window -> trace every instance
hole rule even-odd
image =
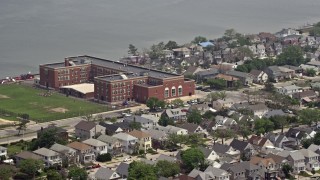
[[[165,88],[164,96],[165,98],[169,97],[169,88]]]
[[[181,96],[182,96],[182,88],[181,84],[178,88],[178,95]]]
[[[172,87],[171,92],[171,96],[176,96],[176,88],[174,87]]]

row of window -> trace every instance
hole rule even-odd
[[[114,90],[113,89],[112,94],[125,94],[126,92],[126,90],[124,89],[120,89],[122,90]],[[127,90],[128,95],[130,95],[130,90]]]
[[[68,76],[58,76],[58,81],[70,80],[70,77]]]
[[[125,100],[125,96],[114,96],[116,97],[112,97],[112,101],[118,101]]]
[[[171,97],[177,96],[176,95],[176,88],[173,86],[171,89]],[[165,88],[165,90],[164,94],[165,98],[168,98],[169,96],[169,88]],[[182,86],[179,86],[178,89],[178,96],[182,96],[183,91],[182,90]]]

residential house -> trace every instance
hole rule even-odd
[[[189,66],[183,74],[186,76],[192,76],[196,74],[198,72],[202,70],[200,67],[194,66]]]
[[[174,109],[166,109],[162,114],[162,116],[165,116],[176,121],[181,121],[186,120],[186,112],[184,111],[180,108],[176,108]]]
[[[291,35],[300,35],[300,32],[296,30],[289,28],[285,29],[283,29],[275,34],[275,36],[279,38],[283,38]]]
[[[306,64],[312,66],[319,68],[320,68],[320,61],[314,60],[316,61],[310,61]]]
[[[265,119],[266,118],[270,118],[276,116],[287,116],[289,115],[282,111],[284,110],[281,109],[270,109],[269,111],[264,114]]]
[[[250,41],[251,43],[256,44],[254,43],[259,43],[260,42],[260,38],[257,34],[253,34],[251,35],[247,35],[247,37]]]
[[[265,179],[265,172],[260,170],[260,167],[251,163],[248,161],[245,161],[241,162],[235,165],[236,166],[240,166],[244,168],[245,170],[245,175],[247,179],[252,180]]]
[[[263,158],[267,159],[271,159],[275,162],[275,166],[274,169],[281,169],[283,165],[288,163],[288,160],[285,158],[281,156],[274,154],[270,153],[268,154]]]
[[[218,115],[218,116],[215,117],[215,120],[216,124],[214,128],[215,129],[217,129],[219,127],[232,127],[232,126],[237,124],[237,122],[233,119],[231,118]]]
[[[314,137],[316,133],[317,132],[312,129],[313,128],[304,127],[294,127],[296,128],[291,128],[287,131],[286,136],[287,137],[290,139],[290,138],[296,141],[298,145],[299,143],[300,145],[301,140],[306,139],[310,139]]]
[[[227,71],[226,74],[229,75],[239,78],[240,80],[243,84],[243,85],[247,85],[246,86],[253,83],[253,78],[251,74],[238,71]]]
[[[252,158],[251,156],[250,163],[251,163],[258,166],[262,169],[266,171],[272,171],[279,170],[276,165],[276,162],[271,158],[265,158],[257,156],[253,156]]]
[[[0,157],[3,156],[7,157],[7,148],[2,146],[0,146]]]
[[[93,138],[97,137],[102,134],[105,134],[105,127],[101,126],[102,125],[97,125],[97,124],[91,121],[81,121],[76,125],[75,126],[75,133],[76,137],[78,137],[82,140]]]
[[[305,171],[306,168],[304,167],[306,166],[305,162],[305,158],[301,152],[299,151],[293,151],[295,152],[291,152],[287,158],[289,162],[289,163],[292,167],[294,172],[297,173],[299,173],[301,171]]]
[[[160,154],[160,155],[156,160],[156,162],[163,160],[168,161],[173,163],[177,162],[177,158],[175,158],[175,157],[162,154]]]
[[[151,130],[141,130],[144,132],[150,135],[151,136],[152,146],[155,149],[161,148],[165,146],[167,139],[167,135],[168,137],[167,133],[164,132],[159,130],[153,129],[149,129]]]
[[[210,172],[203,172],[197,169],[193,169],[188,175],[188,179],[191,178],[195,180],[200,180],[213,179],[214,177],[212,173]]]
[[[213,78],[216,79],[220,79],[225,80],[226,84],[227,89],[228,88],[234,87],[238,84],[237,83],[240,79],[236,77],[229,75],[222,74],[218,74]]]
[[[144,150],[145,152],[149,149],[152,148],[152,142],[151,135],[148,134],[144,132],[136,130],[134,130],[127,133],[128,134],[138,139],[139,146],[139,150]]]
[[[213,150],[217,153],[220,158],[227,157],[233,157],[233,159],[239,159],[240,157],[240,151],[236,149],[235,149],[231,146],[223,144],[215,143],[214,144],[212,147]]]
[[[113,124],[112,124],[105,122],[99,122],[99,125],[104,127],[105,129],[105,134],[110,135],[112,135],[118,133],[123,132],[123,131],[120,127]]]
[[[269,66],[263,71],[267,74],[269,78],[270,79],[276,82],[286,79],[290,79],[294,77],[295,76],[295,72],[294,70],[283,67],[275,66]]]
[[[239,165],[234,165],[226,163],[225,163],[219,168],[226,171],[229,173],[230,173],[230,179],[233,180],[242,179],[246,179],[246,170],[243,166]]]
[[[197,82],[204,82],[211,78],[214,78],[218,73],[219,75],[219,70],[215,68],[211,68],[203,71],[200,71],[196,73],[195,74],[195,78]]]
[[[311,65],[306,64],[302,64],[298,67],[301,67],[303,71],[303,74],[306,75],[307,75],[308,70],[311,69],[315,71],[316,72],[315,75],[319,75],[319,68]]]
[[[97,158],[99,155],[108,153],[107,149],[107,144],[99,140],[95,139],[91,139],[93,138],[89,139],[88,139],[82,142],[83,143],[89,145],[91,147],[92,147],[94,153]]]
[[[260,117],[260,118],[269,111],[268,107],[263,103],[259,103],[255,104],[252,104],[248,105],[247,109],[248,108],[252,113],[253,111],[253,115],[256,116]]]
[[[307,170],[310,171],[313,169],[316,171],[320,169],[320,163],[318,159],[319,156],[320,155],[308,149],[299,149],[301,150],[297,150],[304,156],[304,160],[306,167]]]
[[[283,50],[282,45],[281,43],[273,43],[273,47],[275,51],[275,55],[280,55],[282,52],[282,48]]]
[[[253,56],[257,57],[256,56],[258,55],[257,48],[255,45],[251,45],[249,46],[245,45],[244,47],[246,47],[252,52]]]
[[[73,142],[67,145],[67,146],[76,150],[76,153],[78,157],[79,157],[78,162],[85,163],[89,163],[93,161],[95,161],[96,157],[93,151],[93,148],[86,144],[79,142]]]
[[[210,162],[214,162],[214,161],[219,159],[219,155],[212,149],[207,148],[203,147],[198,147],[202,152],[204,155],[205,159],[209,161]]]
[[[202,115],[206,112],[210,110],[210,108],[207,103],[204,103],[200,104],[193,104],[189,107],[188,111],[191,112],[193,110],[198,110]]]
[[[124,133],[125,132],[129,132],[131,130],[130,123],[128,122],[116,122],[118,123],[113,123],[113,125],[122,129]]]
[[[76,150],[67,146],[66,146],[59,144],[56,143],[54,144],[50,147],[50,150],[60,153],[60,155],[62,159],[62,161],[68,162],[69,164],[73,164],[78,163],[77,160],[79,159],[76,153]]]
[[[116,138],[120,141],[120,142],[122,145],[123,150],[128,153],[133,153],[135,149],[138,144],[139,139],[131,135],[124,133],[119,133],[112,136]]]
[[[320,146],[319,145],[311,144],[307,149],[312,151],[318,154],[320,154]]]
[[[120,142],[117,138],[110,136],[106,135],[102,135],[98,137],[97,140],[101,141],[107,144],[107,152],[113,155],[116,155],[122,152],[122,146]]]
[[[157,125],[156,130],[158,130],[162,131],[168,134],[171,134],[184,135],[188,134],[188,130],[181,128],[170,125],[169,125],[165,127],[163,126],[158,126]]]
[[[167,59],[173,59],[174,57],[174,52],[171,50],[166,50],[168,49],[164,50],[163,49],[164,57]]]
[[[250,71],[250,73],[253,77],[253,82],[255,83],[259,83],[259,84],[267,82],[268,78],[268,76],[264,71],[258,70],[257,70],[254,69]]]
[[[156,126],[157,126],[157,122],[159,121],[155,121],[151,119],[145,118],[141,116],[138,116],[134,115],[132,116],[124,117],[124,122],[130,122],[128,123],[136,122],[140,123],[143,129],[153,129],[155,125]]]
[[[259,57],[259,58],[263,58],[266,57],[266,50],[264,44],[260,44],[256,45],[257,49],[257,53]]]
[[[269,43],[269,42],[271,43],[276,41],[277,39],[277,37],[275,35],[268,32],[260,32],[258,35],[260,39],[261,42],[264,43]]]
[[[190,134],[199,133],[197,134],[203,133],[207,133],[200,125],[192,123],[184,123],[178,126],[181,127],[179,128],[185,129],[187,130],[189,134]]]
[[[290,86],[285,86],[278,88],[277,87],[277,92],[281,94],[286,95],[292,97],[293,94],[296,93],[303,91],[300,89],[302,88],[295,85],[288,85]]]
[[[269,44],[270,45],[266,45],[265,52],[266,50],[266,55],[269,57],[274,57],[276,55],[276,51],[273,47],[273,46]]]
[[[42,160],[43,158],[41,156],[29,151],[23,151],[15,155],[14,156],[15,161],[17,166],[19,166],[19,165],[22,160],[31,159],[38,160]]]
[[[41,127],[41,129],[37,131],[37,136],[38,138],[44,133],[49,131],[54,133],[55,136],[60,138],[61,140],[68,141],[68,137],[69,138],[67,130],[64,129],[60,127],[58,127],[54,125],[49,125],[49,126],[45,128]]]
[[[284,142],[288,142],[290,140],[285,136],[286,135],[280,134],[269,132],[269,133],[265,135],[265,139],[266,138],[276,147],[280,148],[284,148],[283,144]]]
[[[46,167],[57,166],[62,165],[62,159],[60,154],[52,150],[45,148],[41,148],[32,152],[42,157],[42,159],[44,162]]]
[[[296,76],[297,76],[301,77],[303,72],[303,69],[301,67],[297,66],[287,65],[283,65],[285,66],[280,66],[280,68],[285,68],[289,69],[294,70],[295,77]]]
[[[307,90],[305,91],[299,92],[292,94],[292,97],[299,100],[300,101],[308,103],[311,102],[318,97],[318,96],[314,90]]]
[[[190,57],[191,53],[191,50],[185,47],[181,47],[181,48],[172,49],[173,52],[175,57]]]
[[[94,175],[95,176],[90,178],[93,180],[114,180],[121,179],[120,175],[116,172],[108,168],[102,167],[100,167],[96,172]]]
[[[210,133],[211,132],[213,131],[216,125],[216,124],[213,120],[209,119],[205,119],[201,121],[200,126],[205,130]]]
[[[128,178],[128,174],[129,174],[128,170],[129,168],[129,164],[123,162],[122,161],[116,169],[116,171],[120,176],[120,177],[124,179]]]
[[[213,174],[214,178],[214,180],[228,180],[230,179],[230,175],[227,171],[217,168],[216,168],[212,166],[208,166],[205,171],[206,172],[211,172]]]
[[[241,153],[247,157],[249,158],[250,157],[256,153],[256,151],[253,146],[249,143],[244,141],[241,141],[237,139],[233,139],[231,143],[230,144],[231,147],[235,149],[240,151],[240,153]]]
[[[248,141],[251,144],[256,148],[256,150],[260,151],[262,148],[269,147],[274,147],[273,143],[268,139],[266,138],[254,135],[252,135]]]

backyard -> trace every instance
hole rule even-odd
[[[107,111],[107,107],[95,103],[64,96],[54,91],[49,91],[37,89],[27,86],[15,84],[8,85],[0,85],[0,119],[13,120],[17,120],[19,115],[24,114],[28,114],[30,118],[28,119],[38,122],[43,122],[66,118],[85,115],[95,113]]]

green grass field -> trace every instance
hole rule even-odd
[[[84,116],[83,115],[107,111],[107,107],[101,105],[86,101],[64,96],[56,92],[54,92],[51,96],[47,97],[41,96],[47,91],[32,88],[27,86],[15,84],[9,85],[0,85],[0,118],[11,120],[17,120],[17,114],[29,114],[30,120],[34,120],[38,122],[42,122],[49,121],[71,117],[80,116]],[[2,111],[7,111],[11,113],[5,113]]]

